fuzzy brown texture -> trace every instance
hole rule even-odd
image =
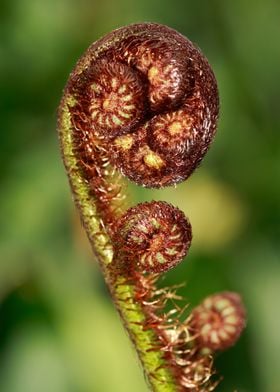
[[[96,139],[109,149],[110,162],[120,170],[123,175],[140,185],[157,188],[178,183],[186,179],[198,165],[207,151],[215,132],[218,114],[218,93],[216,81],[208,62],[198,49],[186,38],[174,30],[162,25],[145,23],[124,27],[114,31],[92,45],[81,60],[87,59],[87,66],[73,73],[68,86],[70,93],[76,98],[78,103],[72,107],[73,121],[80,123],[85,117],[87,120],[83,132],[88,134],[82,146],[79,127],[77,127],[77,139],[82,147],[79,151],[86,162],[91,160],[87,153]]]
[[[244,328],[246,323],[246,312],[240,296],[236,293],[230,292],[222,292],[208,297],[197,307],[192,312],[191,327],[197,337],[197,341],[201,348],[208,348],[214,351],[220,350],[224,350],[235,344]]]
[[[182,306],[178,303],[184,299],[177,292],[179,286],[169,287],[157,288],[157,281],[160,275],[156,274],[144,274],[134,269],[128,281],[135,281],[135,297],[143,308],[147,316],[142,328],[149,330],[150,329],[155,331],[159,339],[157,344],[155,345],[154,350],[161,350],[164,354],[165,361],[176,379],[178,392],[210,392],[214,390],[219,382],[219,378],[215,376],[215,371],[213,367],[213,356],[206,352],[201,354],[199,345],[196,345],[196,341],[189,324],[190,316],[184,324],[179,321],[184,315],[188,306]]]
[[[116,224],[113,239],[115,255],[115,261],[112,263],[122,270],[134,270],[157,273],[167,271],[177,265],[187,253],[191,243],[192,235],[191,226],[189,222],[182,211],[168,203],[159,201],[153,201],[139,204],[135,207],[129,209]]]

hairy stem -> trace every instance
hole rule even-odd
[[[66,96],[60,108],[60,118],[59,127],[62,152],[70,183],[77,207],[80,213],[81,218],[94,252],[99,262],[112,297],[118,310],[124,325],[137,351],[149,384],[154,392],[167,392],[178,391],[172,371],[165,363],[164,353],[157,348],[158,344],[158,337],[152,329],[142,329],[147,316],[140,305],[135,298],[135,285],[132,281],[128,281],[127,276],[119,274],[117,277],[111,273],[110,265],[112,261],[113,253],[113,248],[110,236],[102,224],[101,214],[91,189],[85,181],[81,172],[75,152],[71,119],[71,115],[69,109],[71,105],[71,97]]]

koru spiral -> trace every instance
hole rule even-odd
[[[144,187],[160,188],[177,184],[187,179],[197,167],[207,151],[216,132],[219,107],[217,83],[208,61],[196,46],[175,30],[159,24],[141,23],[118,29],[92,44],[78,62],[67,83],[59,110],[59,128],[62,152],[74,197],[93,249],[100,263],[110,292],[142,362],[149,383],[156,392],[170,392],[187,391],[211,392],[216,384],[211,382],[212,368],[212,352],[226,348],[235,343],[245,325],[245,310],[238,294],[226,292],[211,296],[194,309],[183,323],[180,319],[185,308],[176,307],[169,312],[164,311],[167,301],[179,298],[172,288],[157,289],[156,282],[161,273],[173,268],[187,255],[192,239],[191,224],[182,211],[166,202],[160,201],[145,202],[125,210],[122,176]]]
[[[68,91],[74,103],[69,107],[76,140],[76,153],[80,158],[89,182],[94,178],[93,187],[98,192],[101,188],[101,163],[96,157],[106,150],[106,160],[130,180],[146,187],[158,188],[179,183],[187,178],[199,164],[206,152],[215,133],[218,114],[218,92],[215,78],[207,61],[200,51],[186,38],[174,30],[158,24],[136,24],[116,30],[93,44],[83,57],[70,78],[68,85]],[[136,245],[125,217],[115,226],[115,232],[122,233],[121,237],[117,235],[113,236],[116,256],[120,255],[129,262],[130,254],[136,256],[138,266],[149,272],[165,271],[178,263],[188,250],[191,238],[191,227],[188,221],[183,219],[176,208],[171,214],[172,206],[162,203],[152,204],[149,208],[146,202],[142,207],[132,209],[129,213],[129,221],[137,226],[131,230],[140,236]],[[136,220],[142,216],[139,212],[141,208],[146,212],[156,211],[161,231],[154,228],[148,217],[144,218],[145,224],[137,224]],[[178,246],[172,232],[175,216],[183,223],[178,239],[184,241],[184,245]],[[165,248],[164,255],[155,245]],[[105,191],[98,197],[103,199],[107,197]],[[120,226],[122,222],[126,225],[122,230]],[[125,247],[120,252],[120,244]]]
[[[87,119],[88,132],[92,132],[107,143],[112,164],[118,168],[124,176],[142,186],[158,188],[179,183],[187,178],[198,165],[208,149],[216,129],[218,113],[218,94],[216,80],[207,61],[200,51],[186,38],[174,30],[162,25],[152,24],[137,24],[116,30],[93,44],[85,55],[89,58],[86,68],[80,70],[79,65],[71,78],[70,91],[79,103],[71,109],[75,114]]]

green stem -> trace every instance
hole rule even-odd
[[[173,392],[178,391],[179,387],[177,385],[171,368],[167,366],[163,351],[159,349],[155,349],[159,343],[159,339],[155,332],[151,329],[144,329],[145,321],[147,317],[141,304],[137,301],[135,293],[135,286],[133,282],[129,282],[126,276],[119,275],[113,277],[110,268],[113,256],[113,248],[110,236],[101,221],[101,216],[96,198],[92,194],[92,192],[79,167],[74,147],[73,130],[71,119],[71,114],[69,108],[74,105],[73,98],[66,93],[60,108],[59,129],[63,158],[76,204],[81,215],[82,220],[94,252],[99,262],[109,289],[124,325],[127,330],[132,341],[136,348],[146,376],[148,383],[153,391],[158,392]]]

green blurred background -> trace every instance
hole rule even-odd
[[[176,269],[166,275],[165,283],[186,282],[186,287],[180,291],[194,306],[206,295],[222,290],[235,290],[242,294],[248,310],[248,326],[237,346],[219,356],[216,363],[219,371],[225,378],[217,390],[221,392],[280,392],[280,316],[279,201],[280,157],[279,83],[280,61],[279,39],[280,35],[280,4],[278,0],[193,1],[179,0],[117,0],[88,1],[46,0],[0,0],[0,73],[1,87],[0,110],[1,119],[0,172],[0,392],[147,392],[138,363],[113,307],[75,211],[60,156],[56,132],[56,110],[67,78],[76,61],[90,43],[116,27],[134,22],[153,21],[166,24],[178,30],[200,46],[214,68],[219,84],[221,100],[221,115],[216,139],[201,167],[190,180],[174,189],[148,191],[130,187],[135,201],[155,198],[172,202],[185,211],[193,225],[194,239],[189,258]]]

